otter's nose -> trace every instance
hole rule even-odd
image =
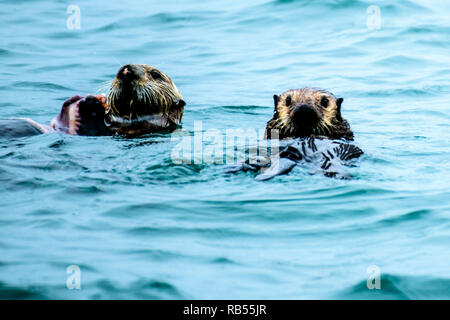
[[[131,65],[124,65],[124,66],[120,68],[116,76],[119,79],[126,82],[139,79],[141,76],[140,72],[139,71],[135,66]]]
[[[293,116],[295,122],[299,122],[306,125],[311,124],[313,124],[318,121],[319,118],[317,112],[310,106],[306,104],[302,104],[295,107]]]

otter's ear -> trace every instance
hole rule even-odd
[[[273,96],[274,102],[275,109],[277,107],[279,100],[279,96],[278,95],[275,95]]]
[[[339,120],[342,120],[341,111],[341,107],[344,100],[343,98],[339,98],[336,100],[337,110],[337,115]]]

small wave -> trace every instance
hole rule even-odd
[[[262,115],[267,113],[267,107],[258,106],[250,105],[243,105],[241,106],[220,106],[216,107],[216,108],[226,112],[236,114],[234,113],[239,112],[243,114],[254,115]]]
[[[172,13],[162,12],[159,13],[138,17],[120,19],[116,21],[108,23],[102,26],[96,28],[90,31],[98,33],[102,33],[110,31],[120,31],[128,29],[134,29],[136,25],[151,26],[158,28],[165,28],[163,29],[181,27],[187,24],[198,24],[209,19],[207,17],[216,17],[219,12],[202,12],[200,13],[194,12]]]
[[[423,276],[400,276],[388,274],[381,274],[381,289],[368,290],[366,279],[336,294],[338,299],[415,299],[448,299],[450,296],[450,279],[442,278],[434,278]]]
[[[137,296],[141,298],[145,298],[154,297],[157,299],[179,299],[183,298],[183,296],[176,287],[172,284],[166,281],[141,279],[132,284],[129,289]]]
[[[363,94],[370,97],[396,97],[394,98],[403,97],[417,97],[438,96],[444,92],[448,92],[449,88],[448,86],[435,85],[437,86],[424,86],[419,88],[409,87],[398,88],[386,89],[372,90],[368,90]]]
[[[69,64],[55,65],[47,65],[42,67],[40,66],[31,68],[30,71],[39,73],[43,72],[48,73],[53,71],[57,71],[71,69],[80,69],[84,66],[82,64],[74,63],[67,63]]]
[[[106,192],[103,188],[93,185],[89,186],[71,186],[66,188],[61,192],[63,193],[69,196],[69,195],[74,197],[83,196],[81,195],[91,196],[101,194]]]
[[[212,260],[212,263],[215,264],[235,265],[236,263],[236,262],[232,260],[225,257],[220,257]]]
[[[422,210],[417,210],[409,211],[403,214],[397,215],[393,217],[385,218],[377,223],[388,226],[392,226],[400,223],[407,222],[411,222],[415,220],[420,220],[426,217],[428,217],[432,214],[431,210],[424,209]]]
[[[0,56],[6,56],[12,53],[8,50],[0,48]]]
[[[398,35],[411,37],[411,35],[416,35],[414,36],[423,35],[431,35],[434,37],[438,36],[436,35],[441,35],[448,36],[449,33],[450,35],[450,27],[434,24],[421,24],[423,25],[418,25],[410,26],[403,28],[398,34]]]
[[[222,228],[218,229],[212,228],[198,228],[200,227],[193,228],[171,227],[138,227],[136,228],[132,228],[126,231],[125,233],[130,235],[144,237],[176,236],[197,235],[205,238],[214,239],[222,238],[249,237],[253,238],[258,237],[257,233],[247,231],[243,231],[231,228]]]
[[[375,5],[373,1],[363,0],[326,0],[318,2],[314,2],[306,0],[275,0],[271,2],[270,1],[270,5],[283,7],[288,5],[295,6],[300,8],[308,6],[312,7],[321,8],[324,10],[335,10],[356,8],[364,10],[371,5]],[[431,10],[426,7],[421,5],[416,2],[408,0],[404,0],[402,1],[398,1],[394,3],[380,4],[381,9],[384,12],[396,13],[413,12],[419,11],[420,12],[431,12]]]
[[[8,285],[0,281],[0,300],[46,300],[50,298],[44,293],[46,289],[42,288],[39,288],[31,286],[29,287],[17,287]]]
[[[423,58],[416,58],[404,55],[393,55],[380,59],[373,62],[372,63],[376,65],[382,65],[391,66],[393,67],[401,65],[406,67],[407,66],[421,65],[426,66],[427,64],[427,60]]]
[[[363,4],[363,1],[345,0],[326,0],[320,2],[320,5],[333,8],[347,8],[355,6],[359,6]],[[313,5],[313,6],[317,5],[317,4],[307,0],[275,0],[271,3],[283,5],[288,4],[309,5]]]
[[[42,82],[24,81],[18,81],[20,82],[15,82],[14,85],[15,87],[24,88],[36,89],[48,91],[70,91],[74,89],[72,89],[58,84],[46,82]]]
[[[175,252],[157,249],[138,249],[134,250],[132,249],[128,249],[122,252],[122,254],[129,256],[134,256],[141,257],[146,259],[152,259],[159,262],[164,261],[170,261],[180,259],[186,257],[183,255]]]
[[[94,285],[97,292],[92,298],[97,299],[130,299],[130,297],[134,297],[136,299],[150,299],[154,300],[161,299],[183,299],[184,297],[174,285],[166,281],[156,280],[149,280],[144,278],[131,283],[127,286],[123,287],[106,279],[99,280]]]
[[[189,22],[193,21],[197,22],[209,20],[208,17],[218,17],[216,16],[222,13],[219,11],[204,11],[200,12],[188,11],[183,11],[185,12],[175,14],[173,13],[166,13],[168,12],[154,14],[143,18],[147,23],[145,24],[152,23],[160,25],[163,24],[170,24],[182,22]]]

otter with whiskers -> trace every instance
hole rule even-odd
[[[11,138],[29,136],[56,131],[73,135],[104,136],[118,134],[131,136],[163,131],[172,131],[180,125],[184,109],[185,103],[180,93],[171,79],[161,71],[149,65],[135,64],[129,64],[120,68],[116,76],[112,81],[108,81],[101,89],[111,89],[108,96],[109,104],[106,97],[102,95],[82,97],[76,95],[64,102],[60,114],[54,119],[50,125],[39,124],[29,118],[0,120],[0,137],[6,137]]]
[[[271,157],[256,160],[248,159],[245,163],[227,168],[227,172],[248,171],[260,172],[256,177],[257,180],[267,180],[279,175],[287,174],[299,163],[309,174],[321,173],[328,177],[351,178],[344,168],[351,165],[353,159],[360,157],[364,153],[361,149],[347,142],[354,140],[354,135],[347,120],[342,117],[341,110],[343,98],[336,98],[331,92],[321,89],[305,87],[299,89],[289,90],[280,95],[274,95],[274,102],[275,106],[272,119],[267,122],[265,133],[265,139],[279,139],[279,147],[277,151],[272,153]]]
[[[110,86],[110,91],[108,96],[109,108],[105,116],[105,122],[107,126],[111,131],[119,134],[134,135],[160,131],[171,131],[177,128],[181,123],[182,116],[184,111],[185,102],[181,94],[171,79],[161,71],[149,65],[137,64],[128,64],[121,67]]]
[[[281,139],[292,137],[306,137],[311,136],[322,137],[330,139],[338,139],[343,138],[347,140],[353,140],[354,136],[349,124],[341,115],[341,107],[343,102],[343,98],[337,98],[331,93],[325,90],[306,87],[294,90],[289,90],[280,95],[274,95],[274,102],[275,106],[273,118],[267,123],[266,130],[266,137],[270,138],[272,129],[278,131],[279,137]]]

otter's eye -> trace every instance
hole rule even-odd
[[[156,71],[151,71],[151,73],[150,73],[153,79],[156,80],[162,79],[162,78],[161,74]]]
[[[290,105],[292,100],[291,101],[291,96],[288,96],[285,101],[286,106],[289,106]]]
[[[322,97],[321,102],[320,101],[321,106],[325,108],[327,107],[329,103],[329,99],[326,97]]]

